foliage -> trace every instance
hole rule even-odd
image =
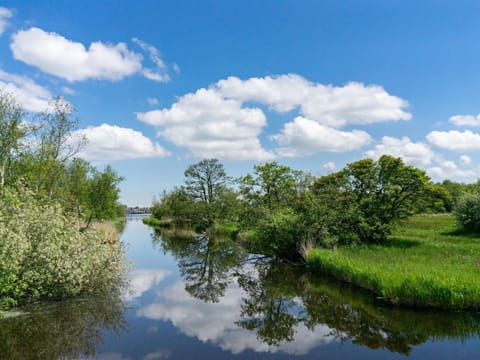
[[[89,220],[94,218],[99,219],[113,219],[117,217],[118,211],[118,200],[120,191],[118,187],[119,183],[123,181],[123,177],[121,177],[114,171],[112,167],[108,165],[102,172],[94,171],[92,178],[88,182],[88,202],[87,209],[90,213]]]
[[[480,334],[480,318],[476,312],[448,312],[426,311],[408,308],[387,306],[371,294],[328,277],[305,273],[303,267],[240,252],[241,248],[231,241],[215,240],[192,236],[174,237],[162,228],[161,236],[154,236],[154,243],[159,245],[162,251],[167,251],[177,258],[187,289],[194,297],[208,301],[217,301],[228,293],[229,284],[237,283],[242,290],[240,315],[234,324],[255,333],[257,341],[273,346],[284,345],[305,333],[299,329],[306,328],[312,332],[328,328],[328,337],[341,341],[348,341],[375,349],[381,348],[407,355],[415,346],[433,339],[458,338],[463,340]],[[408,227],[409,231],[431,230],[428,220],[416,216],[411,222],[416,226]],[[441,218],[435,225],[443,231],[452,228],[453,223],[451,218]],[[236,291],[236,287],[229,290]]]
[[[197,163],[189,166],[185,172],[185,186],[186,192],[192,196],[195,199],[208,204],[212,204],[216,201],[223,190],[228,180],[228,178],[222,164],[216,159],[204,159]]]
[[[165,192],[161,200],[157,202],[154,202],[153,206],[152,215],[159,220],[166,218],[170,218],[175,225],[180,226],[191,226],[197,222],[203,221],[202,220],[195,208],[198,205],[192,199],[185,189],[184,187],[176,187],[170,192]]]
[[[447,197],[441,199],[444,201],[444,205],[445,211],[450,212],[454,211],[460,198],[463,193],[468,192],[475,192],[479,186],[479,181],[475,184],[468,184],[455,182],[447,179],[437,185],[443,189],[447,193]]]
[[[267,254],[273,257],[290,258],[295,259],[298,255],[298,242],[302,235],[302,231],[299,218],[293,211],[288,209],[280,209],[273,213],[266,215],[258,224],[256,229],[258,240],[254,245],[254,252]]]
[[[23,111],[11,95],[4,93],[0,93],[0,189],[3,191],[4,186],[9,183],[10,175],[11,177],[13,159],[19,152],[21,147],[21,143],[20,139],[25,136],[27,129],[22,123]]]
[[[112,219],[122,214],[125,208],[118,203],[119,190],[118,185],[121,179],[110,166],[100,172],[87,162],[74,157],[85,141],[82,137],[74,138],[77,120],[72,118],[73,108],[61,98],[56,98],[40,117],[25,119],[26,114],[9,94],[0,92],[0,301],[7,305],[30,300],[67,297],[108,288],[112,282],[119,279],[123,262],[122,250],[116,246],[106,245],[104,236],[96,231],[82,228],[86,219]]]
[[[228,222],[237,220],[240,208],[236,193],[228,186],[230,179],[226,174],[222,164],[216,159],[206,159],[194,164],[190,165],[185,172],[185,185],[177,187],[169,192],[164,192],[160,200],[152,203],[152,215],[158,219],[170,220],[174,225],[192,227],[202,231],[215,226],[220,222]]]
[[[452,309],[480,309],[480,257],[480,243],[466,235],[455,235],[455,221],[453,216],[443,215],[414,217],[396,231],[390,239],[382,244],[374,244],[351,247],[342,247],[335,250],[321,249],[311,250],[307,257],[307,263],[311,270],[326,272],[342,280],[372,291],[388,302],[421,307],[432,307]]]
[[[434,214],[439,213],[452,212],[454,200],[452,194],[441,184],[437,184],[429,183],[425,185],[424,192],[424,196],[420,197],[415,203],[413,208],[413,212],[417,214],[428,214],[426,213]]]
[[[458,226],[461,230],[468,232],[475,233],[480,233],[480,190],[475,192],[466,192],[459,196],[459,197],[455,212],[456,217]]]
[[[25,119],[27,113],[23,111],[12,96],[7,93],[0,92],[0,189],[2,193],[8,187],[13,187],[20,182],[33,191],[38,199],[53,200],[58,201],[67,212],[75,211],[77,215],[92,219],[111,219],[119,214],[118,199],[119,190],[118,185],[123,180],[109,165],[101,172],[84,160],[74,157],[85,143],[85,139],[74,132],[79,121],[72,117],[74,111],[70,104],[60,97],[52,101],[49,108],[33,121]]]
[[[317,179],[314,186],[314,193],[324,202],[331,204],[335,208],[330,211],[341,213],[334,216],[336,223],[328,223],[327,227],[331,225],[335,227],[341,243],[362,242],[384,242],[392,230],[395,223],[413,213],[416,203],[425,196],[429,180],[425,173],[419,169],[404,165],[401,159],[385,155],[376,162],[370,159],[361,160],[348,164],[342,171]]]
[[[313,180],[312,176],[303,172],[294,170],[287,166],[280,165],[276,162],[270,162],[262,165],[255,165],[253,174],[248,174],[239,180],[242,198],[247,205],[247,213],[253,208],[259,209],[253,213],[263,212],[264,213],[273,212],[278,209],[292,206],[299,195],[307,191]]]
[[[0,214],[0,282],[0,299],[21,302],[25,300],[48,299],[58,299],[109,288],[113,282],[117,282],[122,278],[123,258],[121,249],[116,245],[106,244],[98,233],[92,230],[80,231],[79,219],[65,214],[57,203],[38,200],[30,190],[24,188],[21,192],[7,191],[1,199]]]
[[[272,256],[294,259],[310,247],[322,246],[327,247],[356,243],[379,243],[385,241],[395,225],[400,221],[420,209],[443,210],[443,200],[448,199],[448,194],[442,187],[433,185],[422,170],[406,165],[398,158],[383,155],[378,161],[364,159],[349,164],[340,171],[315,179],[310,174],[273,162],[254,166],[254,174],[248,174],[238,179],[238,193],[232,188],[228,187],[229,181],[221,163],[215,159],[206,159],[190,166],[185,172],[185,185],[164,194],[161,200],[153,204],[154,217],[165,220],[169,219],[177,225],[189,226],[201,230],[218,228],[220,223],[239,222],[240,237],[250,243],[255,250]]]

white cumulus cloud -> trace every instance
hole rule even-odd
[[[476,127],[480,126],[480,114],[479,114],[475,116],[471,115],[457,115],[450,117],[449,121],[453,124],[457,126],[465,126]]]
[[[300,156],[322,151],[340,152],[357,149],[371,141],[370,135],[364,131],[358,130],[344,131],[339,129],[345,126],[355,124],[363,125],[384,121],[409,120],[412,116],[403,109],[409,105],[405,100],[389,94],[380,86],[368,86],[358,83],[350,83],[339,87],[311,82],[298,75],[289,74],[243,80],[236,77],[230,77],[181,97],[171,107],[137,114],[139,120],[155,126],[159,129],[158,135],[179,146],[186,147],[193,155],[203,157],[216,157],[226,159],[242,159],[265,160],[280,156]],[[268,123],[261,105],[278,114],[292,113],[293,120],[286,123],[280,133],[268,137],[278,144],[279,148],[271,151],[264,148],[259,137]]]
[[[13,15],[12,11],[7,8],[3,7],[0,7],[0,36],[2,35],[8,25],[8,19],[12,17]]]
[[[18,102],[21,107],[28,111],[35,112],[39,112],[46,111],[49,105],[49,102],[52,98],[51,93],[45,88],[39,85],[28,77],[13,74],[0,70],[0,91],[2,92],[11,94]]]
[[[440,148],[456,151],[465,151],[480,150],[480,134],[467,130],[462,132],[455,130],[451,131],[434,131],[430,132],[427,136],[427,140],[432,144]]]
[[[423,167],[431,164],[435,156],[435,154],[427,144],[419,142],[417,143],[412,142],[408,137],[403,137],[399,139],[392,137],[384,136],[381,143],[376,145],[374,148],[366,152],[367,156],[374,159],[378,159],[383,155],[389,155],[401,158],[406,164]]]
[[[201,89],[194,93],[188,94],[182,97],[168,109],[158,110],[137,114],[138,119],[148,124],[156,126],[160,129],[158,134],[178,146],[186,147],[195,155],[201,157],[214,157],[224,159],[244,159],[267,160],[273,158],[273,154],[262,148],[258,136],[267,122],[264,114],[259,108],[242,108],[241,101],[230,99],[225,99],[217,92],[211,89]]]
[[[444,158],[440,156],[436,156],[436,165],[431,167],[426,170],[427,174],[434,178],[441,179],[460,179],[464,180],[466,179],[470,180],[474,180],[477,176],[476,172],[471,169],[462,169],[453,161],[442,159]]]
[[[363,131],[356,130],[350,131],[343,131],[317,123],[318,122],[302,117],[298,117],[293,120],[295,121],[285,124],[281,133],[271,137],[282,147],[277,148],[278,153],[282,156],[290,157],[311,154],[322,151],[337,152],[344,152],[354,150],[366,145],[371,142],[371,138],[369,134]]]
[[[87,145],[76,155],[90,161],[102,161],[157,157],[164,157],[169,155],[168,151],[161,147],[158,143],[154,143],[140,132],[132,129],[119,127],[114,125],[103,124],[97,127],[89,127],[85,129],[77,130],[73,135],[73,139],[83,135],[87,140]]]
[[[292,74],[287,74],[274,77],[254,78],[243,80],[236,77],[230,77],[215,84],[215,88],[225,97],[238,99],[244,102],[257,102],[268,106],[278,112],[287,112],[298,108],[301,115],[325,125],[335,127],[341,127],[348,124],[369,124],[379,122],[411,119],[411,115],[403,110],[408,106],[408,102],[398,97],[389,94],[380,86],[374,85],[368,86],[356,82],[352,82],[342,86],[325,85],[311,82],[298,75]]]
[[[91,43],[88,49],[81,43],[72,41],[56,33],[45,31],[36,27],[32,28],[15,33],[12,38],[13,40],[10,46],[16,59],[36,67],[45,72],[72,82],[90,79],[120,80],[126,76],[142,71],[142,55],[129,51],[125,43],[107,44],[98,41]]]

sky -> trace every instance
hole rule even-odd
[[[89,141],[77,155],[91,162],[100,169],[109,164],[125,179],[121,185],[121,202],[131,206],[147,206],[163,192],[183,183],[185,168],[205,158],[219,158],[230,176],[237,177],[253,171],[253,165],[273,161],[320,176],[343,168],[347,163],[367,157],[376,159],[385,154],[401,157],[405,163],[421,168],[435,181],[447,179],[463,182],[475,182],[480,175],[480,28],[478,24],[480,1],[395,1],[233,0],[91,1],[1,0],[0,5],[0,91],[12,93],[23,108],[32,114],[44,111],[50,99],[61,96],[76,109],[73,116],[79,119],[77,134],[84,135]]]

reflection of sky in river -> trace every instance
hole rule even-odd
[[[176,260],[169,254],[163,254],[161,250],[152,248],[150,229],[138,221],[131,221],[127,225],[121,239],[128,244],[128,254],[133,263],[133,268],[129,275],[130,289],[124,296],[131,309],[126,315],[129,325],[129,330],[118,338],[110,337],[97,358],[104,360],[148,359],[181,358],[198,354],[205,353],[205,358],[224,358],[234,354],[240,354],[246,351],[253,352],[294,354],[299,355],[307,353],[314,347],[332,341],[332,337],[328,335],[330,331],[327,327],[317,327],[314,332],[301,325],[295,327],[295,342],[283,342],[278,346],[270,346],[261,341],[257,340],[255,332],[245,330],[234,323],[240,319],[240,306],[246,294],[234,281],[227,288],[224,296],[216,303],[204,302],[191,296],[185,289],[185,283],[178,272]],[[179,353],[184,353],[180,358]]]
[[[325,327],[318,327],[312,332],[303,325],[295,327],[295,342],[283,342],[278,346],[270,346],[257,340],[255,333],[239,327],[235,323],[240,320],[239,311],[245,292],[236,285],[229,285],[224,297],[217,303],[206,303],[193,297],[186,292],[184,282],[178,282],[158,292],[157,302],[141,307],[136,314],[150,319],[167,321],[171,321],[175,327],[188,336],[195,337],[203,342],[211,342],[221,348],[234,354],[238,354],[248,349],[258,352],[284,352],[289,354],[302,355],[309,352],[315,346],[332,341],[332,337],[328,335],[331,329]]]
[[[240,307],[247,294],[234,280],[227,286],[224,296],[216,303],[207,303],[193,297],[185,290],[185,282],[180,276],[175,258],[152,245],[151,230],[139,221],[129,221],[121,239],[129,244],[128,254],[134,265],[130,274],[131,290],[123,296],[130,308],[125,315],[128,325],[127,330],[119,334],[105,334],[103,344],[98,349],[98,359],[107,360],[119,360],[142,359],[146,360],[169,359],[225,359],[234,358],[249,359],[264,358],[287,359],[297,356],[303,359],[404,359],[405,356],[382,349],[371,350],[367,347],[354,345],[348,340],[341,342],[335,339],[330,328],[325,325],[317,325],[313,331],[300,322],[294,326],[294,342],[281,341],[277,347],[258,340],[256,332],[244,329],[235,324],[240,318]],[[463,359],[480,358],[480,345],[477,339],[460,341],[428,341],[422,345],[414,348],[409,358]],[[301,300],[295,297],[292,312],[296,312],[302,305]]]

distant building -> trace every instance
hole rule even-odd
[[[137,206],[133,207],[126,207],[126,213],[127,215],[144,214],[148,215],[151,214],[151,208],[149,207],[140,207]]]

